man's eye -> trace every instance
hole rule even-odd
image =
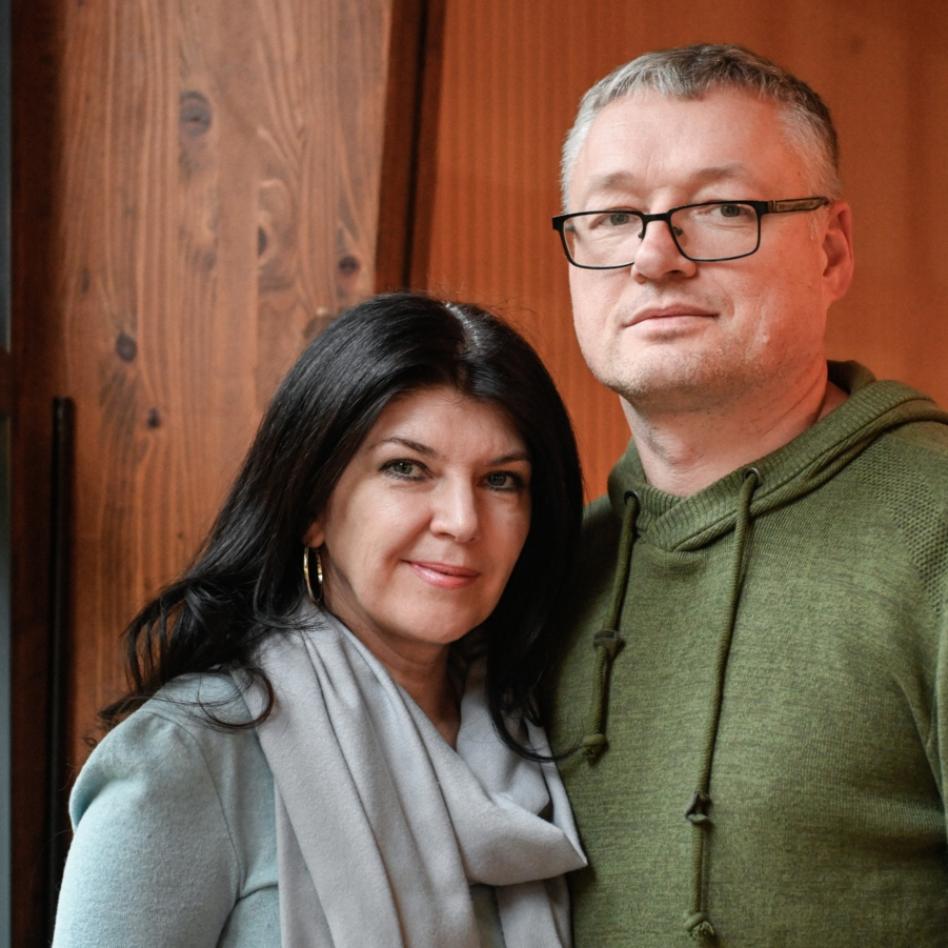
[[[721,204],[716,206],[722,217],[730,219],[737,219],[752,217],[752,210],[745,205],[737,204]]]
[[[632,222],[636,220],[635,216],[629,212],[619,210],[615,211],[605,211],[594,215],[590,215],[584,225],[590,230],[598,230],[621,229],[628,228]]]

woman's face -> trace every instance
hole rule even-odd
[[[395,399],[383,411],[335,486],[323,515],[311,524],[303,540],[311,547],[319,547],[323,566],[323,595],[326,606],[354,632],[381,661],[424,660],[484,621],[495,608],[528,535],[531,511],[531,465],[525,445],[505,414],[492,404],[468,398],[448,386],[420,389]]]

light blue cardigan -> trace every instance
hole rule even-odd
[[[203,700],[233,696],[233,686],[210,676],[180,680],[143,706],[100,742],[79,775],[70,800],[70,815],[75,831],[61,890],[54,941],[55,948],[103,948],[228,946],[280,946],[273,783],[255,732],[214,730],[184,703],[196,698],[199,680]]]
[[[228,948],[268,948],[280,945],[273,779],[254,731],[215,730],[189,703],[199,694],[206,703],[233,698],[233,686],[217,676],[187,676],[169,686],[102,739],[82,770],[71,795],[70,813],[75,832],[62,883],[53,947],[60,948],[196,948],[219,945]],[[495,900],[489,887],[473,886],[472,892],[484,946],[503,945]],[[344,854],[328,854],[345,873]]]

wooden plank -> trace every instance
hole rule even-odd
[[[138,4],[70,5],[65,12],[70,51],[64,67],[64,143],[69,159],[58,187],[64,204],[75,211],[65,232],[59,296],[64,308],[68,388],[78,404],[77,470],[85,485],[77,516],[73,751],[78,764],[94,708],[122,685],[114,638],[138,606],[181,569],[199,542],[279,378],[306,342],[337,311],[372,291],[389,7],[382,0],[360,4],[205,0],[192,5]]]
[[[79,768],[96,733],[95,711],[124,686],[118,634],[144,601],[184,568],[207,529],[275,386],[303,346],[340,310],[373,291],[392,0],[194,0],[190,2],[15,0],[16,142],[14,360],[19,386],[13,397],[19,431],[13,474],[19,485],[14,513],[15,676],[20,707],[15,720],[16,826],[16,944],[45,943],[40,916],[43,894],[35,870],[42,821],[40,792],[46,773],[34,739],[42,737],[48,607],[49,406],[54,395],[70,396],[76,407],[75,495],[71,582],[70,766]]]

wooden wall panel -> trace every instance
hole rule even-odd
[[[76,438],[72,564],[69,764],[76,770],[89,751],[84,739],[95,732],[95,710],[123,687],[118,635],[144,601],[184,568],[207,529],[275,385],[304,345],[340,310],[374,290],[387,86],[403,77],[387,74],[393,19],[404,41],[420,13],[413,0],[106,0],[15,0],[16,135],[14,367],[17,438],[14,473],[15,678],[21,699],[15,723],[18,944],[41,943],[44,696],[47,646],[50,419],[53,396],[69,396],[75,402]],[[413,79],[416,64],[399,60]]]
[[[74,677],[78,741],[93,708],[120,685],[113,641],[136,607],[180,569],[205,531],[278,379],[325,319],[372,290],[389,3],[208,1],[197,3],[116,3],[65,6],[61,135],[64,155],[53,188],[62,203],[57,232],[56,292],[65,355],[61,388],[77,400],[77,467],[81,491],[77,509]]]
[[[844,184],[856,214],[857,279],[848,297],[831,311],[830,355],[864,360],[881,376],[901,377],[948,403],[948,265],[948,238],[940,224],[948,212],[948,194],[942,169],[948,157],[948,60],[948,11],[925,0],[907,0],[895,8],[882,0],[772,3],[768,0],[669,0],[659,5],[607,0],[578,4],[569,0],[446,0],[439,108],[428,118],[435,147],[422,152],[422,178],[431,188],[430,232],[416,259],[415,280],[443,294],[472,298],[504,311],[540,349],[565,395],[577,428],[591,496],[602,491],[606,474],[628,437],[616,400],[592,380],[573,341],[565,262],[547,219],[559,210],[557,171],[560,145],[584,90],[612,68],[646,50],[703,41],[742,43],[784,64],[812,84],[830,104],[842,138]]]

